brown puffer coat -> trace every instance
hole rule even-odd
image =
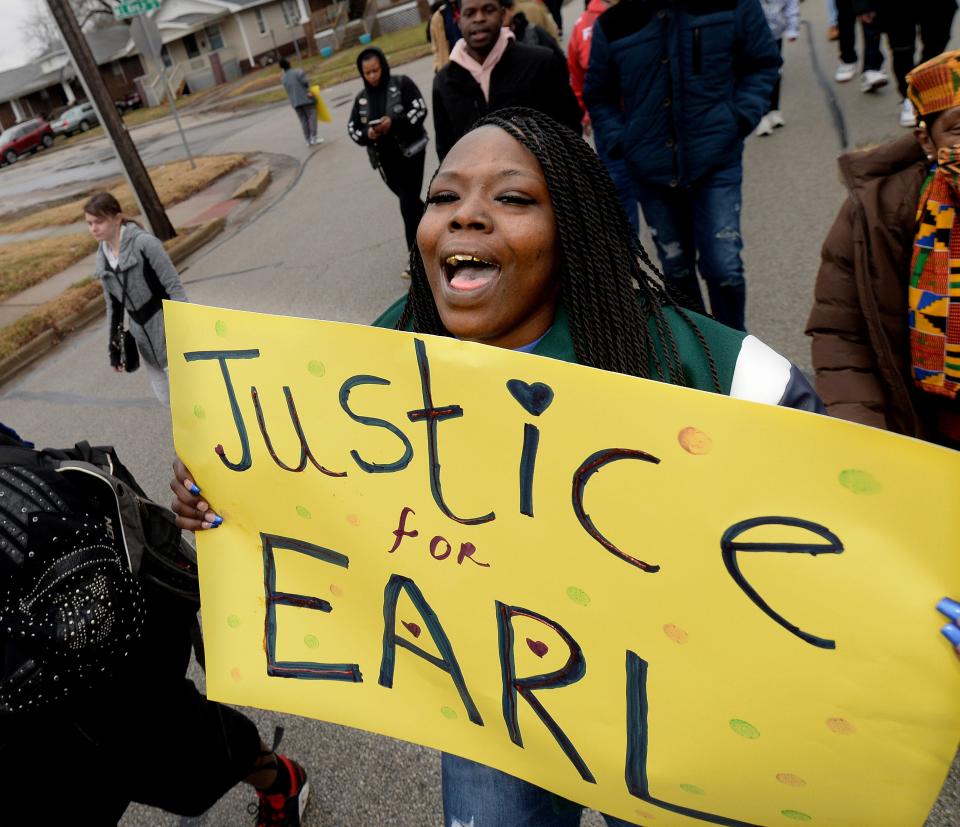
[[[849,194],[823,246],[822,261],[816,282],[815,301],[805,332],[813,337],[812,359],[816,374],[816,389],[833,416],[937,442],[945,441],[940,431],[948,403],[915,388],[911,380],[907,310],[908,281],[918,202],[929,164],[914,137],[908,136],[870,150],[851,153],[840,157],[840,169]]]

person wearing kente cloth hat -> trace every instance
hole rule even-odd
[[[817,389],[831,415],[913,436],[960,449],[960,168],[960,50],[937,55],[908,74],[908,95],[919,116],[914,134],[868,150],[846,154],[838,162],[849,195],[824,243],[812,310],[806,332],[813,337],[812,353]]]

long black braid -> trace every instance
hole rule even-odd
[[[663,278],[631,227],[613,184],[597,155],[578,135],[542,113],[524,108],[509,108],[486,115],[473,128],[489,125],[500,127],[532,153],[542,167],[556,218],[561,255],[561,299],[569,317],[572,343],[579,363],[615,372],[689,385],[675,339],[663,308],[671,306],[692,329],[705,354],[715,389],[721,390],[715,359],[700,329],[663,286]],[[415,332],[450,335],[443,326],[428,282],[419,248],[411,250],[411,287],[397,329],[407,329],[412,321]]]

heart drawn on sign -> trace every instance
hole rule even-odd
[[[539,416],[550,406],[554,397],[554,391],[546,384],[539,382],[529,384],[519,379],[511,379],[506,384],[509,391],[514,398],[526,411],[534,416]]]
[[[541,658],[543,658],[549,649],[548,645],[541,641],[534,640],[527,637],[526,642],[528,646],[534,654]]]
[[[401,621],[402,625],[417,639],[420,635],[422,630],[420,626],[414,622]]]

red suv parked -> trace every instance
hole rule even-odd
[[[54,143],[54,134],[50,125],[40,117],[13,126],[0,133],[0,163],[13,164],[18,158],[42,147],[48,148]]]

